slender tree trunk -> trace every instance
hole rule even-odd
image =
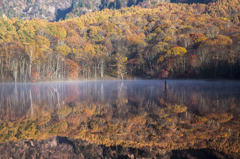
[[[183,70],[185,74],[185,69],[186,71],[185,66],[185,57],[183,57]]]
[[[15,84],[17,82],[18,70],[18,63],[14,61],[13,60],[14,65],[13,63],[13,73]]]
[[[97,75],[96,64],[95,65],[95,81],[97,79]]]
[[[1,58],[1,73],[2,79],[4,82],[4,78],[3,65],[3,60]]]
[[[56,87],[56,89],[52,86],[51,86],[54,91],[56,92],[57,97],[57,101],[58,105],[57,103],[57,108],[60,108],[60,102],[59,93],[57,89]]]
[[[32,59],[33,49],[31,47],[30,52],[30,58],[29,71],[29,77],[31,77],[31,73],[32,65]]]
[[[121,78],[123,81],[123,74],[121,68],[120,71]]]
[[[150,68],[150,72],[152,77],[152,67],[151,60],[149,60]]]
[[[101,83],[101,100],[103,103],[104,99],[104,90],[103,83]]]
[[[101,60],[101,78],[103,78],[104,74],[104,60]]]
[[[30,105],[31,115],[32,117],[34,112],[33,111],[33,105],[32,100],[31,89],[30,91]]]

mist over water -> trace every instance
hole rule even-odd
[[[9,113],[8,117],[10,121],[12,115],[15,119],[17,115],[24,116],[27,112],[33,113],[33,107],[37,107],[45,104],[45,109],[50,110],[58,109],[66,105],[74,106],[77,103],[81,103],[86,102],[100,104],[106,104],[110,107],[114,107],[116,101],[125,100],[125,105],[132,107],[136,106],[145,108],[151,105],[163,107],[161,100],[167,103],[178,104],[185,104],[190,110],[192,109],[204,111],[213,111],[216,109],[219,111],[225,111],[231,107],[232,102],[236,103],[240,102],[240,82],[222,81],[209,81],[187,80],[168,80],[165,91],[165,84],[163,80],[137,80],[135,81],[101,81],[79,82],[65,82],[43,83],[33,83],[11,84],[0,84],[0,112],[3,116]],[[2,120],[9,120],[5,118]]]

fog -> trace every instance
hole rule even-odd
[[[73,107],[84,102],[107,105],[108,109],[113,109],[116,107],[137,107],[137,109],[143,108],[147,111],[154,111],[155,108],[160,107],[164,107],[165,103],[180,104],[186,105],[190,111],[212,112],[219,111],[225,112],[229,110],[232,106],[240,103],[240,82],[228,81],[214,81],[192,80],[167,80],[166,90],[164,80],[136,80],[134,81],[92,81],[70,82],[32,83],[6,84],[0,84],[0,114],[2,119],[5,119],[8,113],[8,120],[15,120],[16,117],[34,113],[34,108],[44,105],[47,111],[52,111],[60,108],[63,106],[68,105]],[[235,106],[233,109],[235,114],[239,112],[239,108]]]

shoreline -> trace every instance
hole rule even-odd
[[[153,78],[149,79],[145,78],[140,79],[142,78],[135,79],[137,78],[133,79],[122,79],[124,80],[118,79],[96,79],[98,80],[90,79],[84,79],[74,80],[54,81],[45,81],[27,82],[0,82],[0,84],[24,84],[45,83],[56,83],[65,82],[63,83],[72,82],[92,82],[109,81],[166,81],[188,81],[186,80],[193,81],[198,81],[215,82],[240,82],[240,79],[224,79],[226,78],[220,79],[216,79],[208,78],[210,79],[198,78],[200,79],[192,78],[175,78],[161,79]]]

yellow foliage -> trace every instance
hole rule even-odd
[[[165,119],[166,121],[171,122],[173,120],[171,118],[167,117],[165,117]]]
[[[94,48],[91,44],[87,43],[87,44],[83,46],[83,50],[85,55],[90,58],[94,55],[96,54],[96,52]]]
[[[58,34],[61,40],[64,40],[66,38],[67,34],[66,30],[64,28],[60,27],[60,29],[58,26]]]
[[[168,52],[167,50],[167,55],[166,53],[165,57],[172,56],[184,56],[184,54],[188,52],[187,51],[184,47],[175,47],[171,48]]]
[[[160,55],[157,61],[159,63],[164,61],[164,56]]]
[[[71,49],[65,44],[63,45],[57,46],[55,49],[55,51],[57,51],[64,55],[65,56],[67,56],[70,52],[71,54]]]
[[[205,37],[200,37],[196,38],[194,42],[197,43],[203,43],[204,42],[209,38]]]
[[[191,120],[191,124],[201,124],[205,123],[208,119],[206,117],[202,116],[195,115],[192,121]]]
[[[62,121],[59,126],[59,132],[62,133],[60,132],[65,132],[67,130],[68,126],[67,122],[66,121]]]
[[[212,119],[220,123],[223,123],[228,121],[232,119],[233,117],[233,115],[231,114],[226,113],[222,113],[220,114],[213,114],[206,116],[210,119]]]
[[[25,46],[25,50],[29,56],[31,58],[33,63],[39,63],[40,61],[45,59],[45,58],[39,45],[32,41],[30,43],[26,43]]]
[[[173,29],[170,28],[165,31],[167,35],[172,36],[175,34],[176,30],[175,28]]]
[[[142,34],[134,34],[130,35],[127,35],[126,37],[130,42],[131,44],[135,44],[139,42],[142,42],[142,38],[143,39],[146,37]]]
[[[161,33],[162,30],[161,27],[156,27],[158,28],[154,29],[154,33],[158,34]]]
[[[160,42],[152,48],[152,51],[156,53],[160,53],[161,55],[160,54],[160,58],[162,54],[163,54],[169,50],[169,48],[170,48],[168,43],[162,42]],[[161,61],[162,60],[158,61],[161,62]]]
[[[60,115],[66,116],[71,113],[72,109],[72,108],[66,105],[67,106],[62,107],[55,112]]]
[[[223,35],[217,35],[215,38],[211,39],[210,38],[207,42],[208,45],[228,45],[232,44],[232,39],[227,36]]]
[[[123,33],[122,29],[119,29],[118,34],[121,35],[122,35],[122,31]]]
[[[83,111],[84,114],[88,116],[90,116],[94,114],[96,110],[96,105],[92,105],[94,106],[92,108],[86,107]]]
[[[37,117],[36,124],[37,125],[43,125],[50,121],[51,119],[51,114],[47,112],[45,112],[47,113],[42,116],[38,118]]]
[[[64,120],[63,121],[62,120],[60,124],[57,124],[53,125],[53,126],[50,132],[56,134],[65,132],[67,130],[68,126],[67,122]]]
[[[157,34],[155,33],[152,33],[148,34],[148,36],[146,38],[147,41],[150,42],[155,38]]]
[[[96,36],[98,33],[98,28],[93,26],[90,26],[88,32],[89,37],[92,38],[96,37]]]
[[[166,42],[170,41],[172,38],[168,36],[169,37],[164,38],[164,40],[162,41]]]
[[[177,105],[179,104],[172,104],[174,105],[170,104],[166,104],[169,110],[170,109],[172,112],[177,113],[181,113],[186,111],[187,109],[187,107],[185,105],[181,104]]]
[[[45,37],[38,35],[35,37],[35,43],[41,47],[46,48],[48,48],[50,45],[50,41]]]

